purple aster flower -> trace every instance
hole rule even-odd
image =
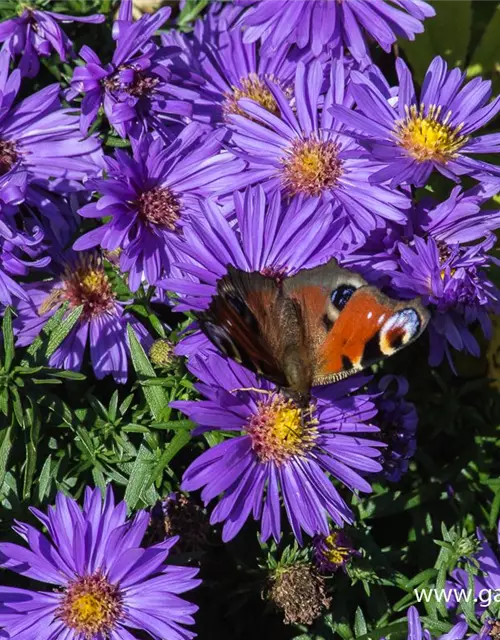
[[[245,42],[253,42],[261,38],[272,52],[284,42],[296,44],[300,49],[309,48],[318,57],[325,49],[346,47],[358,62],[370,62],[367,37],[376,41],[387,53],[398,37],[414,40],[415,34],[423,32],[422,20],[435,15],[435,11],[431,5],[421,0],[345,0],[341,3],[328,0],[236,0],[237,4],[251,7],[238,22],[244,29]]]
[[[267,196],[262,187],[256,186],[234,194],[235,222],[231,222],[223,216],[219,207],[213,202],[202,203],[203,216],[193,217],[183,229],[183,241],[177,241],[179,259],[176,264],[185,277],[162,279],[157,285],[181,296],[178,301],[178,311],[206,309],[215,293],[217,280],[227,273],[227,266],[231,265],[246,271],[259,271],[264,274],[279,277],[292,274],[303,268],[311,268],[325,262],[333,256],[342,227],[340,223],[332,224],[328,216],[329,206],[300,196],[288,204],[283,203],[277,190]]]
[[[134,316],[123,310],[127,303],[119,301],[100,259],[94,254],[69,254],[53,261],[51,266],[55,274],[53,278],[37,282],[30,282],[22,285],[29,300],[18,303],[15,330],[18,346],[25,346],[32,343],[48,321],[63,304],[68,303],[68,312],[82,305],[82,312],[76,324],[49,359],[49,366],[79,371],[82,367],[86,344],[90,341],[90,355],[95,376],[100,379],[110,373],[118,384],[127,381],[129,351],[127,333],[127,324],[131,324],[146,350],[151,346],[152,340],[142,324],[137,321]]]
[[[241,98],[250,98],[275,115],[279,115],[278,105],[267,84],[268,79],[281,87],[287,96],[291,98],[297,61],[311,56],[307,54],[296,56],[289,55],[289,46],[286,42],[270,55],[264,55],[256,43],[245,44],[242,30],[235,28],[230,30],[222,29],[219,20],[213,20],[209,14],[203,21],[199,20],[195,26],[194,36],[190,38],[174,32],[163,37],[164,42],[179,43],[185,54],[174,57],[172,65],[175,70],[184,80],[183,85],[192,88],[196,92],[191,101],[193,109],[192,118],[205,122],[218,123],[224,121],[229,114],[244,114],[237,104]],[[222,20],[224,26],[226,21]]]
[[[422,624],[417,609],[413,606],[408,609],[407,615],[408,623],[408,631],[407,640],[434,640],[428,630],[422,628]],[[447,633],[439,637],[437,640],[462,640],[467,632],[468,626],[466,622],[459,622],[452,627]]]
[[[283,90],[274,83],[268,82],[268,86],[279,107],[280,118],[273,114],[254,101],[244,98],[237,103],[246,116],[235,114],[228,117],[232,131],[231,142],[238,156],[246,160],[249,166],[234,185],[229,179],[226,186],[233,189],[257,182],[263,182],[267,189],[278,187],[288,196],[304,195],[319,198],[330,203],[332,220],[343,220],[345,244],[363,244],[367,235],[377,228],[383,228],[388,220],[402,224],[407,219],[404,210],[411,206],[408,198],[396,190],[370,184],[370,177],[377,169],[372,160],[363,159],[365,153],[354,140],[341,132],[341,126],[330,114],[331,106],[335,103],[350,105],[350,99],[345,93],[344,65],[338,61],[333,63],[328,91],[321,97],[324,73],[323,65],[317,60],[306,67],[301,61],[297,66],[294,89],[295,111],[291,106]]]
[[[489,204],[490,199],[500,191],[500,179],[488,184],[479,184],[472,189],[464,191],[459,187],[454,187],[446,201],[438,202],[432,197],[423,198],[409,213],[407,227],[404,232],[406,239],[416,235],[423,237],[432,236],[441,246],[445,245],[466,244],[489,236],[494,231],[500,227],[500,210],[483,209],[483,204]]]
[[[500,211],[482,209],[483,205],[489,201],[500,189],[500,183],[498,179],[490,184],[482,183],[465,192],[458,186],[453,188],[449,197],[442,202],[438,202],[432,197],[424,197],[409,210],[406,226],[392,225],[371,235],[363,246],[342,257],[342,265],[348,268],[353,267],[358,271],[370,282],[379,286],[390,286],[392,282],[392,272],[398,269],[398,242],[411,245],[415,236],[426,238],[431,235],[439,245],[442,251],[447,252],[449,247],[486,238],[493,231],[500,227]]]
[[[431,63],[425,76],[419,98],[417,97],[410,71],[400,57],[395,63],[400,85],[397,99],[389,95],[383,86],[374,83],[367,75],[354,71],[351,75],[351,91],[357,103],[357,111],[335,104],[331,110],[332,114],[354,130],[352,134],[369,150],[374,160],[385,165],[369,177],[375,183],[390,181],[391,185],[410,184],[423,187],[434,169],[454,181],[458,181],[458,176],[469,174],[478,179],[489,179],[500,174],[500,167],[474,158],[469,154],[494,153],[500,151],[500,134],[489,134],[473,137],[473,133],[489,122],[500,111],[500,96],[490,102],[491,82],[476,78],[464,84],[466,75],[456,68],[449,71],[446,62],[438,56]]]
[[[154,34],[170,17],[171,7],[163,7],[153,14],[144,14],[137,22],[132,22],[131,0],[123,0],[121,4],[118,19],[114,26],[116,47],[110,63],[103,64],[96,53],[88,46],[83,46],[79,53],[85,64],[75,69],[72,81],[72,98],[79,93],[83,94],[81,118],[80,124],[82,132],[87,132],[102,106],[110,123],[121,137],[136,136],[151,127],[157,130],[164,130],[164,124],[173,118],[179,120],[179,116],[190,116],[192,107],[184,100],[194,95],[187,89],[182,89],[174,84],[171,71],[164,63],[175,51],[170,48],[157,46],[151,39]]]
[[[381,470],[377,461],[381,441],[363,438],[361,434],[378,432],[377,427],[364,423],[377,413],[369,394],[348,395],[366,382],[367,378],[355,378],[315,390],[310,405],[303,409],[282,394],[270,383],[215,353],[203,358],[191,358],[187,368],[202,381],[195,386],[207,399],[202,401],[177,401],[171,404],[199,425],[198,433],[210,430],[233,432],[233,436],[203,453],[189,467],[183,476],[182,489],[191,491],[203,488],[200,496],[206,505],[216,497],[222,496],[211,514],[211,524],[224,522],[222,537],[226,542],[237,534],[251,514],[254,520],[261,520],[261,539],[266,540],[272,535],[277,542],[281,536],[280,494],[283,500],[288,520],[297,540],[302,542],[302,530],[311,536],[329,533],[328,516],[339,526],[352,521],[352,513],[331,479],[335,479],[351,491],[371,492],[371,487],[362,475]]]
[[[416,452],[416,432],[418,421],[418,416],[414,404],[404,399],[409,389],[408,381],[401,376],[387,375],[380,379],[378,386],[379,394],[374,398],[378,410],[376,422],[380,429],[380,436],[382,441],[386,442],[388,446],[380,452],[383,458],[382,464],[383,470],[379,476],[392,482],[398,482],[408,469],[409,461]]]
[[[421,295],[423,302],[433,308],[429,331],[431,350],[429,361],[432,366],[439,364],[445,355],[452,366],[450,346],[479,356],[479,346],[472,333],[475,324],[479,323],[485,335],[490,336],[491,326],[489,314],[499,308],[500,293],[488,278],[487,273],[493,259],[487,253],[495,245],[495,237],[491,232],[500,226],[500,211],[486,210],[481,207],[498,191],[498,182],[480,184],[464,193],[458,186],[453,189],[448,199],[440,203],[431,198],[425,198],[409,211],[407,223],[404,227],[393,225],[386,231],[371,235],[365,246],[343,257],[342,266],[353,268],[377,286],[387,287],[392,295],[409,298]]]
[[[0,587],[2,637],[8,638],[48,640],[52,638],[71,640],[90,639],[133,640],[146,634],[153,639],[190,640],[196,635],[183,627],[194,623],[192,615],[198,607],[177,596],[200,585],[200,580],[196,579],[197,569],[164,564],[170,550],[179,538],[173,537],[147,548],[140,547],[151,519],[147,511],[138,511],[132,519],[127,519],[127,505],[123,502],[116,505],[110,485],[103,500],[100,489],[86,488],[83,509],[72,499],[59,492],[54,505],[46,514],[34,508],[29,509],[48,532],[45,536],[30,524],[16,522],[13,528],[26,544],[0,543],[0,566],[46,586],[48,591],[37,591],[20,587]]]
[[[360,555],[358,551],[353,547],[352,542],[346,534],[341,530],[331,529],[328,536],[320,535],[316,536],[313,540],[313,558],[316,565],[322,574],[333,573],[341,568],[344,569],[346,565],[354,555]]]
[[[484,240],[470,247],[441,244],[432,237],[425,239],[416,237],[410,246],[402,242],[398,243],[399,261],[399,270],[392,275],[392,286],[402,295],[421,296],[424,304],[433,305],[434,311],[429,326],[431,349],[429,360],[430,366],[436,366],[446,357],[453,367],[450,346],[457,350],[464,350],[478,357],[480,353],[480,348],[471,331],[471,325],[478,323],[486,337],[491,336],[491,321],[488,313],[500,311],[500,292],[488,278],[486,274],[491,262],[487,253],[495,244],[495,236],[492,234]]]
[[[182,229],[191,216],[200,216],[199,197],[209,197],[216,189],[217,179],[243,169],[245,163],[233,160],[229,153],[219,154],[225,133],[221,131],[206,136],[202,126],[191,122],[168,147],[160,139],[145,135],[138,142],[132,141],[133,157],[123,150],[116,150],[114,157],[106,157],[107,177],[90,181],[85,186],[94,189],[102,195],[101,199],[80,209],[80,215],[91,218],[110,218],[107,222],[79,238],[74,245],[74,249],[81,250],[99,245],[110,252],[121,248],[120,261],[121,271],[129,273],[128,282],[132,291],[136,291],[144,278],[149,284],[155,284],[159,277],[171,274],[172,264],[179,256],[173,240],[182,235]]]
[[[47,182],[55,178],[67,180],[83,180],[99,173],[102,162],[102,152],[99,140],[94,135],[83,140],[79,130],[78,117],[73,115],[74,110],[61,108],[59,96],[60,88],[58,84],[51,85],[14,104],[20,86],[21,74],[18,68],[9,74],[9,52],[1,51],[0,59],[0,174],[4,176],[9,170],[22,169],[28,172],[30,180],[35,179]]]
[[[38,74],[40,66],[39,57],[48,57],[54,50],[62,61],[66,61],[72,52],[72,43],[58,23],[70,23],[75,22],[96,24],[104,22],[105,16],[100,14],[83,17],[67,15],[28,7],[24,9],[19,16],[6,20],[0,24],[0,42],[4,43],[2,49],[8,51],[12,59],[21,56],[18,66],[23,76],[33,78]]]

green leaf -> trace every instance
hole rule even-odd
[[[185,4],[177,20],[178,27],[184,28],[189,25],[190,22],[194,21],[203,10],[208,4],[210,0],[188,0]]]
[[[38,481],[38,498],[39,502],[43,502],[46,496],[48,496],[50,491],[51,477],[51,473],[52,457],[50,453],[42,468]]]
[[[45,342],[47,342],[47,337],[61,322],[65,314],[69,304],[66,301],[46,323],[42,331],[28,348],[26,353],[33,358],[34,358]],[[24,359],[21,363],[22,366],[28,366],[28,361]]]
[[[2,324],[4,355],[4,371],[10,371],[11,366],[15,355],[13,327],[12,322],[12,310],[10,306],[7,306],[5,310]]]
[[[365,619],[361,608],[358,606],[355,613],[354,629],[355,637],[357,638],[367,633],[367,627]]]
[[[0,411],[3,415],[7,416],[9,412],[9,395],[8,388],[4,387],[0,389]]]
[[[59,370],[47,369],[47,375],[53,377],[77,381],[81,381],[86,379],[85,375],[75,371],[65,370]]]
[[[23,476],[23,499],[28,500],[31,494],[31,489],[36,469],[39,436],[40,422],[34,408],[32,407],[26,412],[27,416],[26,421],[29,427],[28,434],[28,439],[26,443],[26,457]]]
[[[141,497],[141,493],[145,490],[147,483],[151,475],[151,465],[152,455],[148,448],[143,444],[141,444],[134,462],[130,476],[125,493],[124,499],[129,509],[132,510],[135,508]]]
[[[71,311],[67,316],[50,335],[46,351],[46,357],[49,358],[68,335],[79,319],[83,311],[83,305],[80,305]]]
[[[2,490],[7,470],[9,457],[13,444],[12,431],[13,427],[9,427],[4,430],[2,442],[0,446],[0,490]]]
[[[500,4],[498,4],[492,17],[488,25],[485,30],[481,39],[473,54],[471,62],[468,71],[468,75],[476,75],[490,73],[495,70],[500,63],[500,40],[499,36],[500,30]]]
[[[414,72],[417,82],[421,83],[425,73],[430,63],[435,56],[441,56],[448,62],[451,67],[458,66],[464,67],[471,35],[472,17],[472,11],[471,0],[461,0],[460,2],[448,1],[432,2],[437,14],[432,18],[426,19],[424,24],[425,28],[424,32],[417,35],[414,41],[400,40],[399,45],[403,50]]]
[[[110,403],[108,412],[109,420],[114,423],[117,417],[118,403],[118,390],[115,390],[112,396]]]
[[[148,424],[150,428],[163,430],[172,429],[176,430],[181,429],[192,429],[195,427],[195,423],[187,419],[183,419],[175,421],[155,422]]]
[[[132,362],[135,370],[141,383],[150,378],[157,378],[154,370],[144,350],[138,340],[135,332],[132,326],[128,323],[127,329],[129,340]],[[149,408],[155,419],[159,421],[164,410],[168,405],[168,400],[163,388],[155,386],[143,386],[143,391]]]

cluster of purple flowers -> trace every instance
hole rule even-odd
[[[475,156],[500,151],[500,133],[475,135],[500,112],[500,98],[491,100],[491,82],[472,79],[435,57],[418,93],[407,65],[398,57],[394,86],[371,60],[369,43],[389,52],[398,37],[413,39],[435,10],[423,0],[235,0],[234,4],[214,3],[190,34],[160,30],[171,17],[169,7],[133,20],[131,0],[123,0],[111,30],[115,48],[108,62],[86,45],[77,53],[59,23],[104,21],[100,15],[79,18],[29,8],[0,27],[0,303],[16,306],[15,330],[19,347],[32,344],[54,313],[81,310],[76,323],[50,359],[50,366],[81,370],[88,344],[94,376],[126,383],[129,353],[126,325],[131,325],[146,349],[153,338],[127,307],[136,292],[153,287],[157,296],[182,312],[206,310],[228,265],[281,277],[336,259],[399,300],[419,296],[431,312],[429,364],[453,363],[453,349],[479,356],[475,327],[490,336],[490,314],[500,309],[500,293],[488,276],[500,213],[488,204],[500,188],[500,167]],[[193,325],[193,330],[178,346],[204,400],[172,403],[198,425],[196,431],[219,430],[226,438],[200,455],[184,473],[183,490],[200,490],[205,505],[216,500],[210,522],[223,524],[222,539],[231,540],[250,518],[260,523],[260,538],[280,540],[285,520],[300,543],[304,535],[327,540],[332,526],[353,522],[350,493],[370,492],[373,479],[397,481],[405,473],[416,446],[417,411],[405,398],[409,386],[403,377],[388,376],[377,382],[364,375],[313,390],[309,407],[300,407],[273,385],[223,357]],[[72,500],[59,496],[55,511],[34,514],[49,531],[53,544],[28,524],[15,527],[32,549],[0,544],[0,564],[23,575],[59,586],[61,591],[48,593],[2,588],[1,637],[133,639],[127,628],[144,628],[153,638],[190,638],[180,625],[191,622],[193,608],[172,595],[196,585],[189,569],[161,567],[173,540],[143,550],[138,547],[148,521],[143,513],[126,525],[125,507],[88,492],[83,513]],[[24,78],[37,76],[41,60],[51,54],[66,62],[79,55],[69,87],[53,84],[24,99],[17,98]],[[108,154],[95,130],[99,123],[128,146]],[[448,197],[438,199],[432,191],[431,174],[449,185]],[[117,276],[126,283],[131,297],[125,300],[114,287]],[[418,619],[411,613],[411,639],[422,637]],[[137,609],[148,612],[149,628],[137,615]],[[427,196],[415,197],[423,186]]]

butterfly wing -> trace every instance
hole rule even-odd
[[[398,351],[418,338],[424,330],[430,316],[418,299],[405,302],[398,302],[384,295],[375,287],[369,286],[361,276],[338,266],[335,260],[320,267],[302,271],[285,282],[284,291],[299,306],[304,325],[304,338],[311,351],[312,385],[327,384],[349,376]]]
[[[217,291],[207,311],[198,315],[200,327],[210,340],[226,355],[252,371],[261,375],[281,386],[290,386],[282,365],[283,337],[291,327],[298,325],[295,309],[283,296],[281,288],[275,279],[264,276],[257,272],[245,272],[228,266],[228,274],[217,282]]]
[[[394,300],[384,295],[375,287],[366,286],[355,291],[346,304],[318,352],[313,384],[326,384],[348,376],[394,354],[417,339],[425,329],[429,319],[429,313],[418,299],[402,302]]]

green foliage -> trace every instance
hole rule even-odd
[[[417,35],[414,41],[400,40],[399,44],[404,56],[410,64],[417,82],[421,82],[428,66],[434,57],[438,55],[443,57],[451,67],[459,67],[466,71],[468,77],[482,76],[493,80],[493,89],[497,92],[500,85],[499,75],[500,65],[500,40],[498,36],[500,25],[500,3],[487,0],[433,0],[432,4],[436,10],[436,16],[426,21],[424,32]]]

